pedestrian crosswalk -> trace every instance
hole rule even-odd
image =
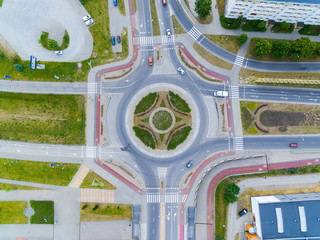
[[[153,36],[140,36],[139,38],[138,36],[140,46],[153,46]]]
[[[165,197],[165,203],[178,203],[179,201],[179,194],[177,193],[169,193],[167,194],[166,192]]]
[[[96,158],[97,148],[94,146],[88,146],[86,147],[85,148],[85,157],[88,158]]]
[[[87,85],[87,92],[88,94],[92,93],[96,93],[97,91],[97,85],[94,81],[93,83],[89,82]]]
[[[166,178],[167,168],[159,167],[157,168],[158,172],[159,178]]]
[[[160,203],[160,193],[147,193],[147,203]]]
[[[237,55],[235,60],[234,64],[240,66],[241,67],[243,65],[244,57]]]
[[[231,98],[239,98],[239,86],[231,86],[230,90],[230,94]]]
[[[168,193],[162,194],[154,192],[150,192],[152,193],[147,193],[147,203],[158,203],[162,202],[167,203],[179,203],[179,193]],[[186,196],[184,200],[185,202],[186,198]]]
[[[189,35],[193,38],[194,38],[195,41],[199,41],[198,40],[201,36],[202,34],[198,29],[193,26],[188,32]]]
[[[243,137],[234,137],[233,140],[233,149],[236,150],[242,150],[244,149],[243,142]]]
[[[161,41],[162,45],[166,45],[173,44],[174,42],[174,35],[172,35],[169,37],[166,35],[161,35]]]

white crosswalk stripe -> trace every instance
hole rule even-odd
[[[142,36],[138,37],[140,45],[141,46],[153,46],[153,36]]]
[[[158,172],[159,178],[166,178],[167,168],[159,167],[157,168]]]
[[[235,60],[234,64],[240,66],[241,67],[243,65],[244,57],[237,55]]]
[[[242,150],[244,149],[243,142],[243,137],[234,137],[233,140],[233,146],[234,150]]]
[[[188,195],[183,195],[181,202],[181,203],[185,203],[186,199],[187,199]]]
[[[96,156],[97,148],[94,146],[89,146],[85,147],[85,154],[86,158],[96,158]]]
[[[231,90],[230,94],[231,98],[239,98],[239,86],[231,86],[230,92]]]
[[[174,42],[174,35],[172,35],[169,37],[166,35],[161,35],[161,41],[162,45],[166,45],[173,44]]]
[[[179,201],[179,194],[177,193],[166,193],[165,196],[165,203],[178,203]]]
[[[96,93],[97,91],[97,84],[95,83],[88,83],[87,86],[87,92],[88,94],[92,93]]]
[[[160,203],[160,193],[147,193],[147,203]]]
[[[198,29],[193,26],[188,32],[189,35],[194,38],[194,40],[198,41],[198,40],[201,36],[202,34]]]
[[[228,149],[231,150],[231,140],[229,136],[228,139]]]

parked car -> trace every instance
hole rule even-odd
[[[62,55],[64,53],[61,51],[55,51],[55,55]]]
[[[153,65],[153,61],[152,57],[149,57],[148,62],[150,67],[151,66]]]
[[[121,39],[119,35],[117,37],[117,42],[120,43],[121,43]]]
[[[299,146],[298,143],[291,143],[288,145],[292,148],[297,148]]]
[[[246,214],[248,211],[246,208],[243,208],[239,213],[239,215],[240,217]]]
[[[166,31],[167,33],[167,35],[170,39],[171,35],[171,31],[172,30],[168,29]]]
[[[117,0],[113,0],[114,6],[117,6]]]
[[[189,168],[193,165],[193,161],[191,161],[193,160],[189,161],[186,165],[187,168]]]
[[[85,22],[90,19],[91,19],[91,16],[89,14],[83,17],[83,21]]]
[[[83,17],[83,20],[87,26],[90,26],[94,24],[94,20],[92,19],[90,15],[87,15]]]
[[[112,45],[115,45],[115,37],[113,36],[111,36],[111,41]]]
[[[178,70],[183,76],[185,73],[185,71],[180,67],[179,66]]]

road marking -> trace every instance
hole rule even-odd
[[[159,167],[157,168],[158,172],[159,178],[166,178],[167,168]]]
[[[243,150],[244,148],[243,141],[243,137],[234,137],[233,140],[233,146],[234,150]]]
[[[161,35],[161,39],[162,45],[166,45],[173,44],[174,42],[174,35],[171,35],[171,37],[169,37],[166,35]]]
[[[244,57],[237,55],[235,60],[234,64],[240,66],[241,67],[243,65]]]
[[[96,158],[96,154],[97,150],[95,146],[89,146],[85,147],[85,154],[86,158]]]
[[[185,13],[193,24],[195,24],[195,23],[189,15],[185,9],[181,2],[181,0],[179,0],[179,2],[181,6]]]
[[[171,193],[167,194],[166,192],[165,197],[165,203],[178,203],[179,201],[179,194],[177,193]]]
[[[188,196],[189,195],[184,195],[181,201],[181,203],[185,203]]]
[[[231,98],[239,98],[239,86],[231,86],[230,90],[230,94]]]
[[[96,93],[97,91],[97,84],[95,83],[87,83],[87,92],[88,94],[92,93]]]
[[[228,139],[228,149],[231,150],[231,140],[229,136]]]
[[[138,36],[140,46],[153,46],[153,36],[140,36],[139,38]]]
[[[193,26],[188,32],[189,35],[193,38],[194,38],[195,41],[199,41],[198,40],[202,35],[202,34],[198,29]]]
[[[147,193],[147,203],[160,203],[160,193]]]

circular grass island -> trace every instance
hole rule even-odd
[[[191,110],[188,103],[176,93],[172,91],[160,91],[158,92],[153,92],[149,93],[140,100],[136,106],[133,118],[133,129],[136,136],[144,145],[152,149],[167,150],[174,150],[187,139],[192,129],[192,123]]]

